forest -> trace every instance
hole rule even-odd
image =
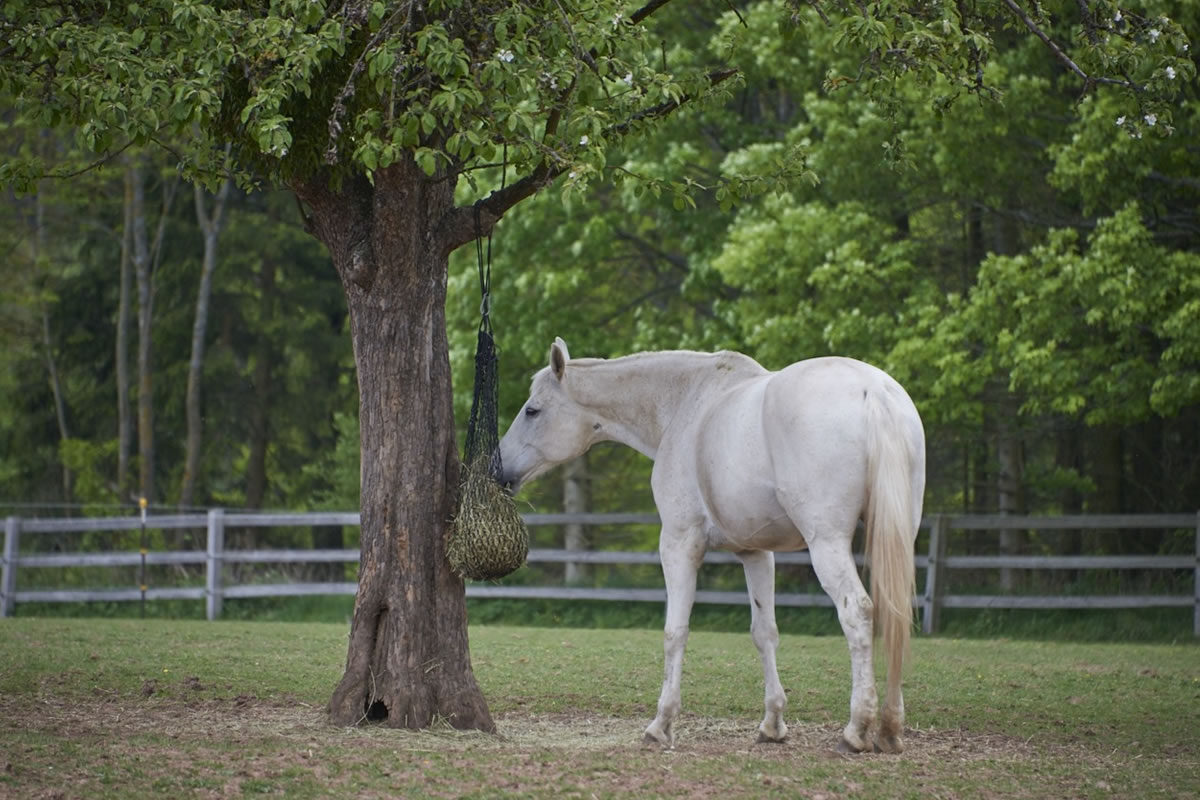
[[[1161,53],[1149,77],[1175,92],[1171,112],[1134,114],[1117,93],[1088,87],[1036,37],[1012,24],[996,27],[993,56],[979,67],[980,92],[920,68],[885,82],[866,80],[843,27],[825,23],[816,4],[795,6],[803,25],[781,26],[782,3],[678,4],[653,17],[652,33],[665,68],[736,62],[739,78],[635,137],[609,147],[595,176],[567,175],[510,211],[480,246],[462,246],[451,255],[446,314],[459,440],[471,403],[481,266],[491,268],[491,318],[501,352],[501,427],[517,410],[555,335],[566,339],[573,355],[614,356],[647,349],[739,349],[771,368],[828,353],[853,356],[885,368],[909,390],[923,416],[930,450],[926,512],[1191,512],[1200,501],[1200,104],[1188,33],[1200,32],[1200,7],[1182,0],[1092,5],[1107,27]],[[269,182],[194,179],[169,138],[115,149],[87,127],[58,127],[24,110],[0,110],[6,184],[0,314],[0,507],[19,516],[129,513],[143,495],[156,512],[207,507],[353,510],[359,502],[359,393],[343,283],[292,193]],[[572,491],[577,509],[649,510],[648,462],[630,451],[602,448],[526,492],[531,509],[557,510]],[[513,178],[495,164],[457,187],[464,201]],[[22,187],[18,166],[33,156],[58,168]],[[1052,32],[1063,41],[1083,36],[1066,14]],[[1178,536],[1145,541],[1148,550],[1191,546]],[[1053,543],[1064,552],[1080,547],[1078,538]]]

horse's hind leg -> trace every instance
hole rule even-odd
[[[838,747],[842,751],[859,752],[867,748],[868,734],[875,720],[878,705],[872,661],[872,627],[873,605],[860,580],[850,548],[849,535],[835,534],[832,540],[814,536],[809,541],[812,565],[823,588],[835,604],[839,620],[849,646],[852,678],[851,718],[843,733],[843,738]]]
[[[703,559],[705,546],[702,537],[690,537],[681,532],[670,532],[664,527],[660,540],[660,554],[667,593],[666,621],[664,628],[664,678],[655,718],[645,730],[645,741],[671,747],[674,743],[673,723],[681,709],[681,682],[683,657],[689,632],[689,620],[695,596],[697,573]]]
[[[766,551],[750,551],[737,554],[743,564],[751,608],[751,636],[761,656],[764,677],[765,695],[765,716],[759,727],[758,742],[781,742],[787,737],[787,727],[782,716],[786,706],[786,696],[779,679],[776,662],[776,654],[779,638],[775,615],[774,590],[774,554]]]

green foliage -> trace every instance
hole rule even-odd
[[[10,47],[0,66],[0,92],[17,100],[17,110],[38,126],[80,123],[80,139],[89,150],[101,154],[154,141],[173,140],[186,175],[214,183],[221,170],[225,142],[233,143],[233,166],[243,183],[262,178],[283,182],[306,178],[327,167],[370,174],[403,158],[414,158],[430,175],[446,171],[469,173],[502,157],[520,174],[547,162],[570,174],[566,188],[580,188],[604,169],[606,148],[648,110],[711,91],[704,73],[661,70],[657,41],[626,17],[625,4],[611,0],[578,6],[568,17],[557,4],[436,2],[423,7],[380,3],[350,3],[338,9],[306,0],[230,6],[146,0],[91,17],[70,6],[12,10]],[[5,167],[0,180],[27,189],[45,163],[33,157]]]
[[[120,502],[111,479],[116,461],[116,440],[95,442],[79,439],[65,439],[60,444],[60,459],[64,468],[70,471],[74,478],[73,488],[76,499],[85,504],[95,504],[95,509],[84,509],[86,514],[104,513],[103,509]]]
[[[1200,254],[1173,251],[1154,242],[1135,203],[1115,215],[1101,220],[1083,248],[1073,230],[1052,231],[1046,243],[1016,257],[991,256],[980,265],[978,280],[959,316],[945,321],[941,331],[950,341],[958,340],[959,368],[966,373],[982,371],[976,382],[1007,374],[1010,390],[1023,399],[1022,412],[1033,416],[1048,413],[1081,418],[1090,425],[1113,424],[1128,425],[1158,414],[1169,417],[1200,401],[1200,340],[1195,323],[1200,321]],[[968,354],[986,337],[995,343],[974,360]]]

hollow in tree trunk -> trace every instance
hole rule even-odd
[[[361,511],[361,562],[345,672],[329,703],[333,723],[347,726],[374,719],[394,727],[423,728],[440,719],[458,728],[494,731],[494,724],[470,667],[464,585],[449,569],[444,547],[460,474],[455,439],[444,302],[450,245],[438,239],[438,222],[453,203],[453,180],[429,180],[413,163],[401,163],[375,172],[373,186],[363,178],[348,178],[336,189],[320,178],[293,185],[297,194],[310,210],[309,228],[327,245],[342,281],[348,303],[359,387],[362,472]]]

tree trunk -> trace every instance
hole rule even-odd
[[[199,183],[194,185],[194,200],[197,222],[202,231],[204,243],[201,275],[196,300],[186,392],[186,415],[187,427],[185,463],[178,504],[182,510],[192,506],[202,447],[203,423],[201,403],[201,390],[209,300],[211,295],[212,277],[216,267],[217,244],[224,220],[224,212],[232,181],[226,178],[219,190],[210,215],[207,209],[204,190]]]
[[[129,377],[128,346],[132,273],[133,167],[127,167],[124,176],[124,216],[121,245],[118,312],[116,325],[115,366],[116,373],[118,434],[117,441],[117,496],[124,499],[128,486],[129,460],[132,428],[129,405]]]
[[[268,331],[275,314],[275,281],[276,265],[272,258],[266,257],[261,261],[258,278],[259,298],[259,316],[263,329],[254,348],[253,390],[254,402],[250,411],[250,437],[246,479],[245,506],[257,509],[263,506],[267,489],[267,453],[270,441],[270,411],[273,393],[272,344]],[[247,536],[253,536],[255,529],[247,529]]]
[[[143,176],[139,166],[131,166],[132,188],[132,205],[131,209],[134,271],[136,279],[138,303],[138,353],[137,357],[138,385],[137,408],[139,467],[139,490],[142,497],[152,504],[155,494],[155,447],[153,401],[152,325],[153,315],[153,275],[161,259],[167,221],[178,183],[178,177],[163,182],[160,212],[153,241],[149,240]]]
[[[137,289],[138,348],[137,353],[138,388],[137,393],[137,415],[139,470],[139,494],[149,502],[153,500],[154,489],[154,455],[151,350],[152,291],[151,278],[151,256],[147,226],[144,183],[140,167],[134,165],[131,169],[132,181],[132,204],[133,260]]]
[[[997,509],[1002,516],[1019,512],[1019,489],[1021,481],[1021,467],[1019,453],[1019,441],[1012,425],[1015,416],[1006,405],[1001,410],[1001,417],[998,421],[997,443],[996,448],[998,464],[996,491],[997,495]],[[1025,536],[1023,530],[1005,529],[999,532],[999,549],[1001,555],[1015,555],[1021,551]],[[1000,586],[1003,591],[1010,592],[1016,587],[1016,572],[1011,568],[1005,567],[1000,569]]]
[[[343,283],[349,310],[360,397],[361,473],[361,560],[345,673],[329,704],[332,722],[348,726],[372,719],[392,727],[423,728],[440,719],[457,728],[493,731],[495,726],[470,668],[464,584],[450,569],[445,554],[448,521],[453,511],[459,475],[444,311],[450,243],[438,236],[439,222],[453,206],[454,180],[430,178],[408,161],[375,172],[373,185],[361,177],[346,178],[336,190],[323,177],[292,187],[311,210],[310,228],[326,244]]]
[[[1124,487],[1125,459],[1124,435],[1122,429],[1109,425],[1095,427],[1089,432],[1088,447],[1096,490],[1089,503],[1089,510],[1093,513],[1120,513],[1127,512]]]
[[[1057,435],[1055,458],[1057,466],[1062,469],[1070,470],[1077,475],[1083,475],[1082,444],[1083,433],[1081,423],[1065,420],[1060,425]],[[1059,491],[1060,513],[1067,515],[1077,515],[1083,512],[1083,495],[1077,487],[1072,486]],[[1079,529],[1070,529],[1057,532],[1057,555],[1080,555],[1082,538]],[[1082,574],[1080,570],[1058,570],[1055,575],[1061,583],[1068,584],[1078,580]]]
[[[564,470],[563,505],[564,511],[568,513],[585,513],[589,508],[588,490],[588,473],[587,456],[584,454],[567,463]],[[565,527],[564,546],[566,550],[589,550],[583,524],[568,523]],[[567,584],[577,583],[587,576],[586,564],[579,562],[566,562],[564,579]]]
[[[45,304],[41,303],[41,311],[42,333],[45,363],[55,409],[56,419],[59,431],[60,443],[66,441],[69,437],[65,400],[54,352],[49,310]],[[41,267],[40,261],[47,258],[46,241],[45,206],[40,186],[35,196],[35,226],[33,240],[33,261],[37,268]],[[73,498],[72,473],[64,461],[62,467],[62,496],[64,504],[70,504]],[[60,462],[62,457],[60,449]]]

